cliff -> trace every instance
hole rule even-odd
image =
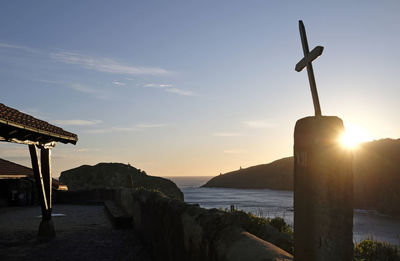
[[[355,208],[370,209],[374,209],[386,214],[396,216],[400,216],[400,207],[398,203],[400,199],[400,165],[400,139],[382,139],[376,141],[361,143],[353,153],[354,195],[354,204]],[[269,163],[234,171],[214,177],[203,186],[206,187],[218,187],[248,189],[266,189],[289,190],[293,190],[293,157],[288,157]]]
[[[120,163],[100,163],[94,166],[85,165],[62,172],[59,180],[68,186],[69,191],[82,191],[86,190],[103,189],[132,188],[142,188],[148,190],[154,190],[159,191],[170,197],[183,200],[183,194],[175,183],[167,179],[147,175],[146,172],[142,171],[131,166]]]

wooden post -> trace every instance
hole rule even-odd
[[[47,199],[45,192],[42,174],[41,171],[40,162],[38,158],[37,150],[35,145],[29,145],[32,167],[34,174],[35,181],[37,188],[39,196],[39,199],[42,211],[42,217],[44,217],[46,212],[48,208]]]
[[[42,168],[39,160],[37,152],[36,145],[29,145],[32,167],[34,173],[35,181],[39,195],[39,197],[42,213],[42,220],[39,227],[38,237],[39,241],[43,242],[51,240],[55,236],[55,232],[53,223],[51,219],[51,208],[49,208],[49,204],[48,197],[46,191],[49,189],[45,187],[47,182],[43,180],[42,171],[44,168],[46,173],[45,176],[50,176],[49,154],[45,153],[41,156],[48,154],[44,158],[46,159],[42,160],[42,165],[45,165],[47,167]]]
[[[297,121],[294,136],[294,247],[294,261],[353,261],[353,239],[352,235],[353,221],[353,190],[352,157],[351,152],[341,145],[339,139],[344,130],[343,122],[340,118],[331,116],[305,117]]]
[[[48,206],[46,219],[49,220],[51,219],[52,205],[52,185],[51,164],[51,149],[49,149],[42,147],[41,150],[41,170],[43,177],[43,182],[45,191],[47,206]]]

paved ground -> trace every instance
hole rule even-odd
[[[104,210],[104,206],[56,205],[53,210],[53,214],[65,214],[65,216],[53,217],[56,231],[56,238],[51,242],[39,244],[36,239],[39,224],[41,219],[37,216],[41,215],[40,207],[16,207],[0,208],[0,261],[10,260],[14,261],[21,260],[44,260],[48,261],[53,260],[63,261],[72,260],[95,260],[99,261],[108,260],[124,260],[150,261],[149,256],[142,244],[131,229],[117,230],[112,228]]]

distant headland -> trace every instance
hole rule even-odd
[[[382,139],[374,141],[362,143],[353,151],[354,191],[354,207],[362,209],[373,209],[385,214],[396,216],[400,216],[400,206],[397,204],[400,200],[400,167],[400,139]],[[263,189],[286,190],[293,190],[293,157],[286,157],[267,164],[263,164],[237,170],[216,176],[207,182],[203,187],[237,188],[240,189]]]

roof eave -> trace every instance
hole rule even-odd
[[[76,145],[77,141],[78,141],[78,137],[72,137],[64,135],[54,133],[46,131],[31,127],[24,126],[20,124],[2,119],[0,119],[0,124],[4,124],[10,126],[21,129],[22,130],[29,131],[34,133],[38,133],[49,137],[56,138],[52,141],[59,141],[66,144],[69,143]],[[17,143],[26,143],[26,141],[21,141]],[[40,144],[40,141],[36,141],[36,142]]]

